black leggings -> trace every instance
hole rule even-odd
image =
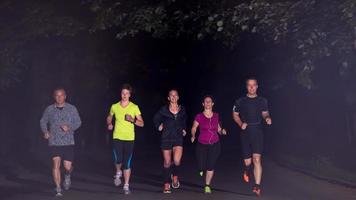
[[[220,142],[219,142],[212,144],[202,144],[198,142],[197,145],[196,150],[196,154],[198,163],[198,167],[200,171],[205,171],[205,170],[209,171],[213,171],[215,167],[215,165],[219,157],[221,150]]]
[[[123,169],[126,170],[131,168],[131,163],[134,145],[134,141],[126,141],[114,139],[113,142],[113,157],[115,164],[122,164]]]

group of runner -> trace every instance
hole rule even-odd
[[[253,176],[255,181],[251,191],[259,197],[261,193],[261,182],[262,172],[261,157],[263,150],[263,124],[271,125],[272,121],[268,109],[267,100],[257,95],[258,84],[255,78],[246,79],[247,95],[235,101],[232,112],[232,116],[237,125],[241,128],[241,144],[244,162],[243,180],[248,183]],[[69,190],[71,183],[71,174],[73,170],[74,150],[74,131],[80,127],[81,121],[77,109],[72,105],[66,102],[66,92],[62,87],[54,91],[55,103],[47,107],[41,119],[40,123],[44,138],[48,140],[53,164],[53,177],[56,188],[56,196],[63,196],[62,191],[60,167],[63,160],[65,170],[63,188]],[[122,183],[122,176],[124,181],[123,188],[124,194],[131,194],[129,185],[131,173],[131,166],[135,137],[135,126],[144,127],[144,122],[139,107],[130,100],[132,89],[130,85],[124,84],[121,90],[121,97],[120,101],[112,105],[106,121],[108,130],[113,131],[113,155],[116,172],[114,176],[114,185],[119,187]],[[179,92],[175,89],[171,89],[168,94],[168,104],[161,107],[155,115],[153,120],[155,127],[161,134],[161,147],[163,159],[163,193],[172,193],[171,187],[175,190],[181,186],[179,181],[181,160],[183,153],[183,138],[187,133],[187,116],[185,108],[179,104]],[[221,152],[220,136],[226,135],[227,131],[221,126],[219,114],[213,111],[214,101],[212,96],[207,95],[202,100],[203,111],[195,116],[191,130],[191,142],[194,143],[197,139],[196,150],[196,157],[200,176],[205,176],[204,193],[212,193],[211,184],[214,173],[215,166]]]

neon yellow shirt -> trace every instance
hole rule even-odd
[[[131,102],[125,107],[121,106],[120,102],[117,103],[112,105],[110,110],[110,114],[111,116],[115,116],[115,125],[113,134],[113,138],[116,139],[128,141],[134,141],[135,139],[134,124],[125,120],[125,115],[128,114],[132,116],[133,118],[137,116],[141,115],[141,113],[138,106],[135,104]]]

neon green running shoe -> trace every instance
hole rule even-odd
[[[211,186],[205,186],[204,189],[204,193],[207,194],[211,194],[212,192],[211,188],[209,187]]]

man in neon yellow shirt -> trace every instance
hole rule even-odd
[[[131,163],[134,144],[135,137],[134,126],[144,127],[144,122],[141,113],[137,105],[129,101],[130,100],[132,89],[130,85],[124,84],[121,90],[121,101],[111,106],[110,112],[107,118],[107,126],[110,131],[114,129],[113,136],[113,153],[116,169],[116,173],[114,183],[117,186],[121,185],[122,167],[124,172],[124,179],[125,183],[123,188],[125,194],[130,194],[129,183],[131,172]],[[115,115],[115,128],[112,122]]]

